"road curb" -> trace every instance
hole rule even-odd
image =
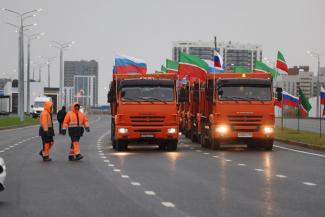
[[[275,141],[286,143],[291,145],[295,145],[301,147],[308,148],[314,150],[321,151],[325,151],[325,147],[318,146],[316,145],[303,143],[289,140],[279,139],[275,139]]]
[[[17,125],[8,127],[4,127],[0,128],[0,132],[3,130],[16,129],[28,127],[33,126],[39,125],[39,123],[34,123],[36,124],[31,124],[21,125]]]

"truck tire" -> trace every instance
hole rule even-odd
[[[113,122],[113,119],[111,122],[111,142],[113,149],[116,149],[116,145],[115,134],[115,126]]]
[[[263,143],[265,144],[263,145],[265,150],[270,151],[274,150],[273,149],[273,145],[274,141],[272,140],[267,140]]]
[[[116,150],[119,151],[125,151],[127,148],[127,143],[124,141],[116,140]]]
[[[167,144],[167,149],[171,151],[176,151],[177,149],[178,140],[171,140],[173,141],[169,141]]]

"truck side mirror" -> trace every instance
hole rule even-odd
[[[276,97],[280,102],[282,99],[282,95],[283,89],[279,87],[277,87],[276,90]]]

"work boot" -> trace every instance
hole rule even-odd
[[[39,153],[39,155],[43,157],[43,152],[42,149]]]
[[[48,156],[44,156],[43,159],[44,162],[52,161],[52,159]]]
[[[76,160],[79,160],[83,159],[83,155],[79,154],[76,155]]]
[[[68,161],[74,161],[75,160],[75,156],[73,155],[69,155],[68,159],[70,160]]]

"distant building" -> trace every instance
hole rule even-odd
[[[254,65],[255,67],[256,60],[262,60],[262,49],[261,45],[253,44],[249,44],[233,43],[231,41],[227,42],[221,42],[217,43],[217,49],[220,54],[223,58],[226,68],[226,70],[233,70],[233,66],[242,66],[247,68],[253,71]],[[202,59],[212,60],[213,56],[213,53],[215,46],[213,41],[204,42],[202,41],[179,41],[173,43],[172,56],[173,60],[179,61],[179,53],[182,52],[190,54],[195,55]]]
[[[297,67],[299,66],[295,66],[291,68],[289,68],[288,75],[297,75],[299,74],[299,70],[300,71],[308,72],[309,70],[309,66],[301,66]]]
[[[308,66],[304,66],[302,69],[301,67],[299,72],[298,70],[298,74],[294,75],[289,75],[279,76],[279,77],[276,82],[275,87],[281,87],[288,92],[293,95],[298,96],[298,92],[299,88],[303,91],[306,96],[306,97],[310,98],[318,95],[319,94],[317,90],[317,76],[315,76],[314,72],[304,71],[305,70],[310,68]],[[325,89],[325,68],[321,68],[320,73],[320,85],[324,87]],[[293,67],[296,68],[300,68],[298,67]]]
[[[94,60],[89,61],[64,61],[64,88],[65,104],[69,106],[73,102],[79,102],[83,106],[94,106],[98,104],[98,62]]]

